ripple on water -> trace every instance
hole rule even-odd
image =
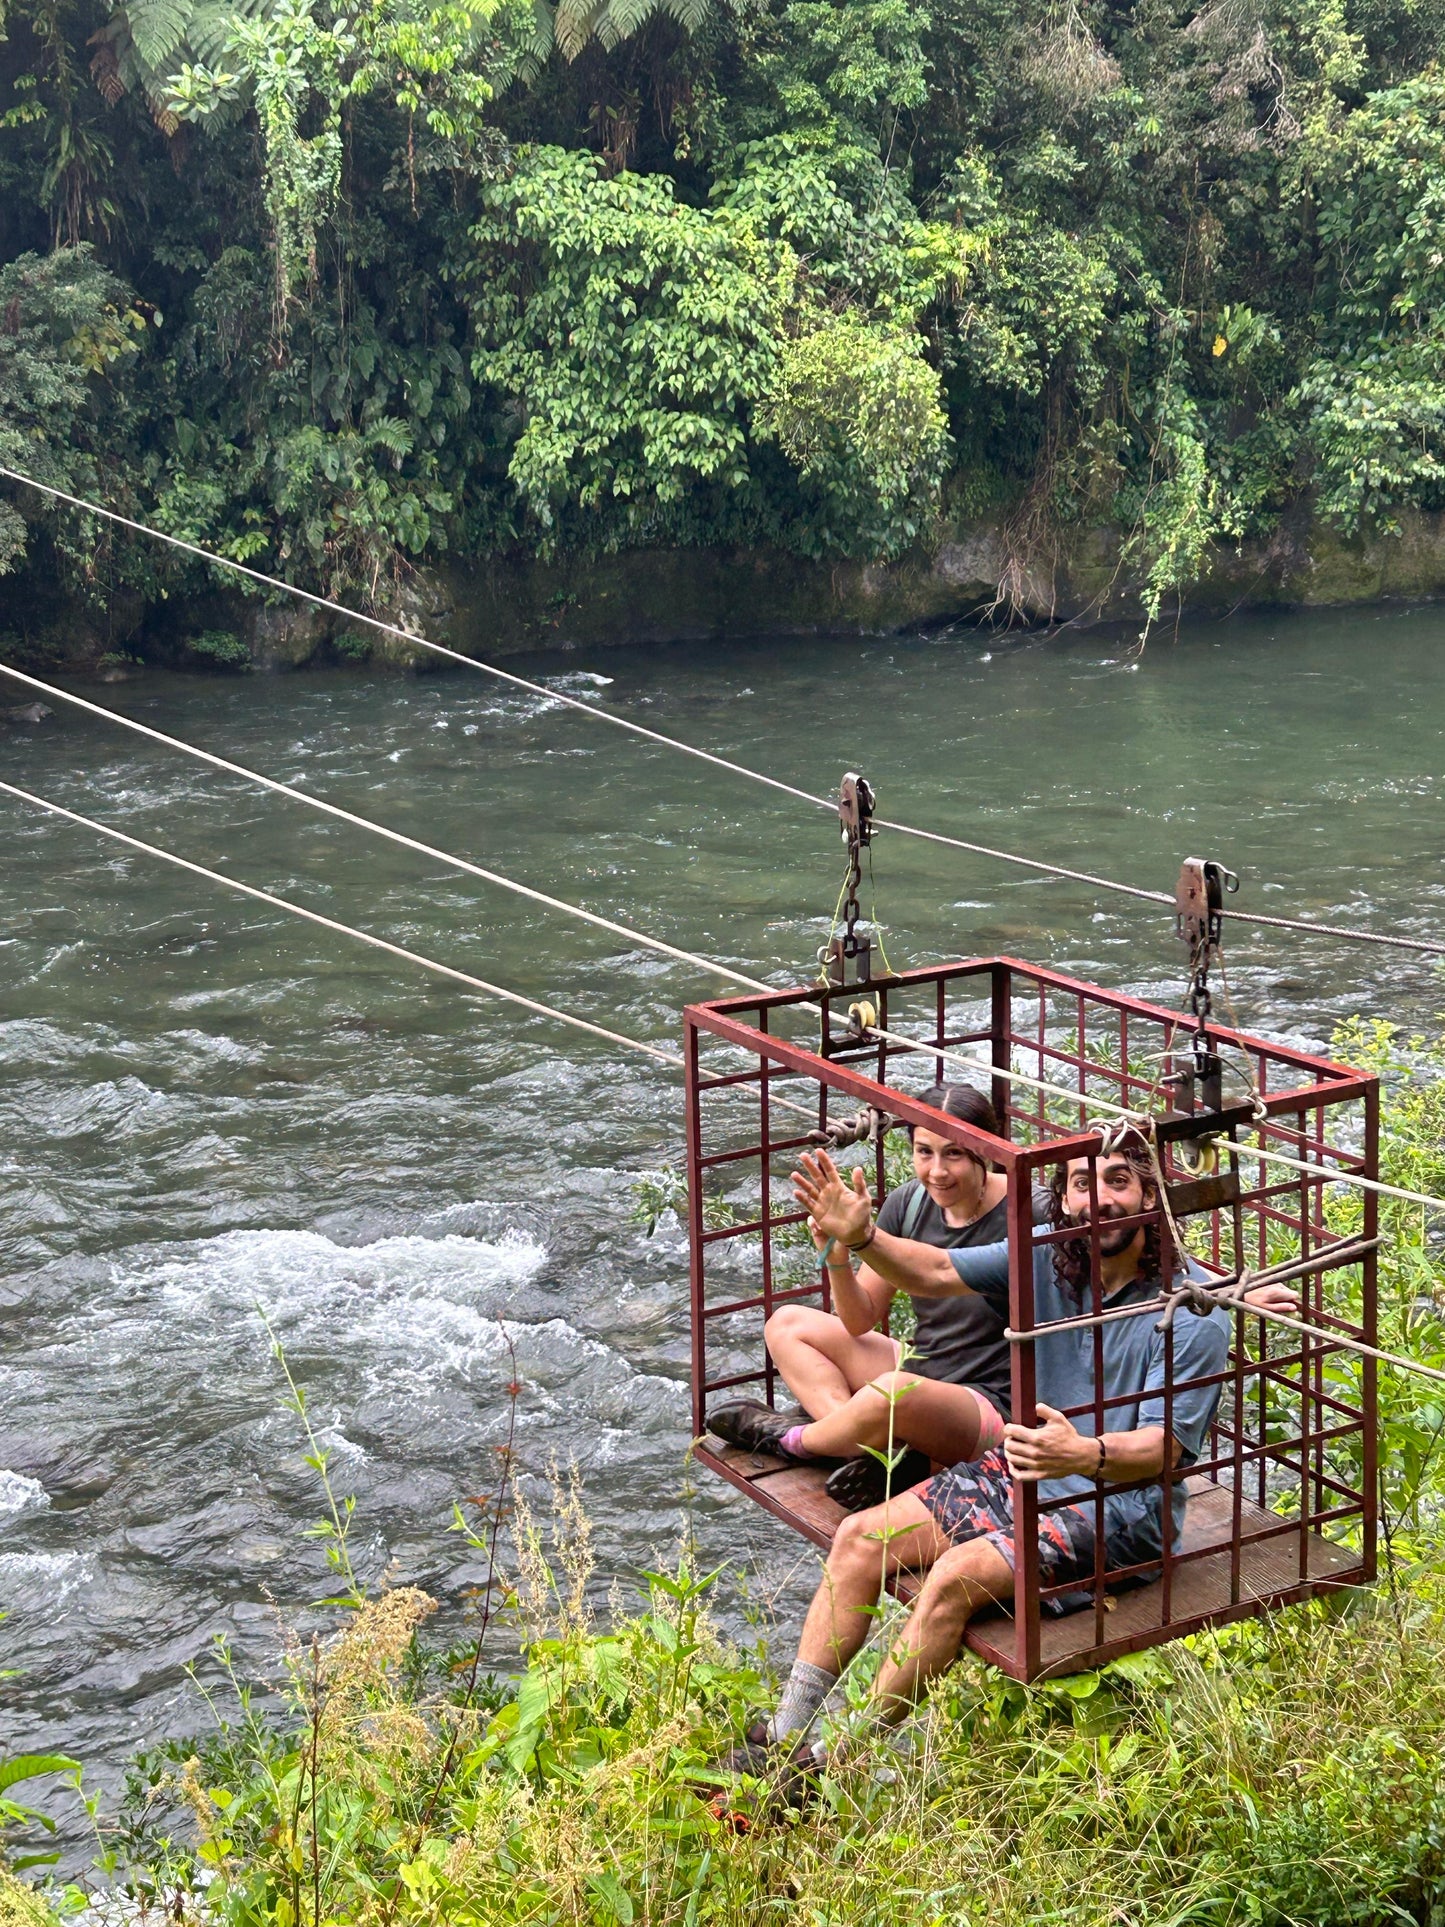
[[[0,1552],[0,1606],[12,1611],[36,1613],[54,1611],[92,1577],[91,1563],[79,1552],[52,1553],[34,1551],[30,1552]]]

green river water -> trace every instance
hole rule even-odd
[[[447,986],[2,800],[0,1221],[0,1650],[6,1750],[64,1748],[112,1778],[132,1747],[200,1724],[185,1672],[225,1633],[246,1667],[270,1667],[278,1642],[265,1592],[301,1604],[327,1589],[319,1549],[300,1534],[321,1508],[256,1306],[281,1336],[356,1512],[358,1565],[427,1586],[454,1631],[479,1565],[449,1528],[453,1499],[490,1483],[515,1347],[523,1474],[570,1453],[582,1469],[604,1577],[634,1570],[677,1541],[688,1436],[685,1250],[670,1217],[649,1241],[628,1221],[632,1178],[681,1154],[678,1080],[664,1068]],[[1218,856],[1242,875],[1239,905],[1439,939],[1445,920],[1441,851],[1444,610],[1384,608],[1234,621],[1154,639],[1143,658],[1099,637],[828,639],[527,657],[521,672],[823,793],[848,766],[870,775],[884,814],[1166,890],[1185,854]],[[89,696],[539,886],[785,985],[810,972],[842,878],[836,828],[821,812],[467,671],[413,681],[342,672],[274,679],[147,675]],[[6,778],[244,879],[635,1035],[676,1046],[680,1005],[723,987],[73,713],[0,729]],[[1183,973],[1170,919],[1145,905],[886,834],[876,844],[877,905],[895,967],[1000,948],[1174,1002]],[[1248,1027],[1316,1046],[1356,1010],[1429,1027],[1443,1000],[1427,959],[1237,926],[1229,947],[1234,998]],[[705,1560],[750,1562],[755,1597],[795,1600],[808,1560],[781,1531],[705,1481],[691,1505]]]

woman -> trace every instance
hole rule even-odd
[[[754,1401],[733,1401],[709,1413],[709,1430],[730,1444],[792,1458],[845,1460],[826,1482],[830,1497],[855,1510],[929,1477],[931,1460],[946,1465],[973,1461],[1001,1445],[1010,1391],[1010,1353],[1000,1315],[977,1294],[913,1300],[917,1330],[906,1351],[886,1331],[893,1290],[863,1262],[855,1274],[848,1252],[814,1231],[815,1242],[823,1253],[835,1312],[789,1304],[774,1311],[764,1331],[777,1370],[804,1410],[788,1415]],[[939,1248],[1002,1242],[1006,1237],[1006,1179],[942,1133],[910,1127],[915,1178],[888,1195],[877,1218],[877,1229]],[[920,1100],[991,1135],[999,1135],[998,1121],[988,1098],[968,1084],[931,1090]],[[891,1444],[894,1455],[907,1446],[890,1475],[884,1461]]]

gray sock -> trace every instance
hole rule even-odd
[[[768,1739],[778,1741],[805,1730],[810,1726],[826,1696],[836,1683],[837,1674],[798,1659],[794,1664],[775,1713],[767,1723]]]

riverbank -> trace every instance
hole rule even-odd
[[[1064,530],[1055,549],[1015,551],[1004,523],[955,523],[945,527],[937,544],[888,563],[811,561],[781,550],[642,549],[548,563],[517,556],[417,573],[387,619],[469,655],[494,657],[542,647],[601,647],[844,633],[891,635],[952,625],[987,636],[999,630],[1143,623],[1142,586],[1129,572],[1117,528]],[[120,680],[134,663],[271,672],[365,660],[423,671],[434,659],[400,637],[348,624],[309,604],[199,587],[195,595],[152,602],[128,594],[101,608],[27,591],[22,576],[0,621],[0,656],[32,671],[58,670]],[[1164,610],[1162,622],[1272,609],[1339,608],[1383,601],[1424,602],[1445,596],[1445,514],[1402,513],[1397,530],[1346,537],[1302,508],[1285,515],[1268,542],[1213,545],[1187,594]],[[1011,614],[1000,601],[1006,577],[1014,605]]]
[[[105,1828],[113,1864],[57,1898],[193,1927],[317,1927],[340,1920],[382,1927],[750,1927],[946,1927],[1045,1920],[1059,1927],[1112,1927],[1120,1921],[1242,1927],[1436,1921],[1445,1883],[1440,1837],[1445,1813],[1445,1615],[1438,1569],[1417,1568],[1409,1589],[1294,1609],[1029,1691],[965,1661],[899,1739],[856,1742],[852,1760],[823,1774],[802,1811],[767,1805],[763,1787],[742,1798],[746,1821],[717,1817],[712,1763],[772,1689],[758,1660],[721,1642],[706,1610],[710,1588],[684,1565],[653,1577],[641,1605],[595,1621],[585,1604],[588,1552],[568,1497],[555,1542],[524,1532],[511,1613],[525,1628],[521,1679],[470,1681],[465,1651],[444,1655],[419,1637],[432,1602],[407,1588],[367,1601],[325,1640],[298,1639],[264,1724],[222,1683],[208,1730],[139,1764],[121,1821]],[[6,1923],[55,1927],[38,1909]]]

